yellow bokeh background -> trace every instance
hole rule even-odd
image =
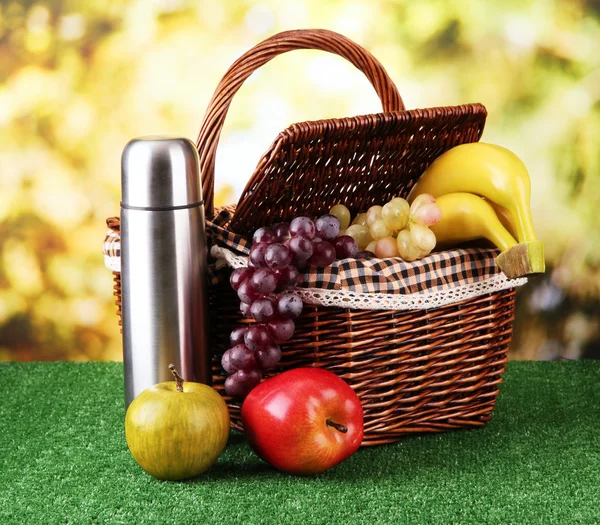
[[[496,2],[491,0],[349,1],[190,1],[182,0],[58,1],[39,2],[0,2],[0,360],[120,360],[121,344],[112,292],[112,275],[103,265],[102,250],[106,218],[119,213],[121,151],[131,137],[159,134],[196,138],[209,98],[228,66],[251,46],[280,30],[317,27],[339,31],[370,50],[384,65],[410,108],[482,102],[490,112],[483,139],[511,148],[528,166],[533,183],[532,211],[538,236],[546,243],[548,274],[531,280],[519,293],[512,358],[538,359],[598,357],[600,333],[600,218],[600,15],[597,1],[531,0]],[[258,160],[280,130],[292,122],[377,112],[381,106],[369,82],[342,58],[313,51],[299,51],[277,58],[251,77],[234,99],[219,145],[216,173],[217,203],[235,202]]]

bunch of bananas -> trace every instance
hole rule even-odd
[[[501,270],[510,279],[534,273],[543,273],[545,269],[543,243],[536,238],[530,208],[530,198],[531,186],[528,172],[522,161],[513,153],[507,149],[496,145],[478,142],[460,145],[449,150],[436,159],[426,170],[412,189],[408,197],[409,203],[422,194],[432,194],[442,212],[440,221],[431,227],[436,237],[438,247],[447,247],[482,238],[487,239],[502,251],[496,261]]]

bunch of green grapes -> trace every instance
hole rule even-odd
[[[441,218],[441,211],[433,196],[428,194],[422,194],[415,198],[411,206],[404,198],[394,198],[383,206],[372,206],[364,213],[359,213],[350,224],[351,215],[348,209],[343,205],[339,204],[331,208],[330,213],[340,220],[342,230],[339,234],[353,237],[359,249],[380,258],[399,257],[407,261],[413,261],[428,255],[436,246],[436,237],[429,227],[437,223]]]

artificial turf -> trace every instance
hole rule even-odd
[[[192,523],[290,523],[441,524],[445,523],[520,524],[600,524],[600,362],[510,362],[492,420],[485,428],[430,435],[410,436],[393,445],[361,449],[346,462],[312,479],[293,477],[276,471],[253,455],[241,434],[233,433],[225,453],[207,474],[189,482],[161,482],[142,472],[129,453],[124,438],[123,372],[121,363],[0,363],[0,524],[170,523],[181,525]]]

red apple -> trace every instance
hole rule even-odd
[[[295,475],[308,475],[320,473],[342,462],[356,452],[363,440],[363,410],[358,396],[346,382],[330,371],[313,368],[300,368],[287,371],[265,381],[253,389],[243,402],[241,413],[245,434],[250,445],[257,455],[278,469]]]

